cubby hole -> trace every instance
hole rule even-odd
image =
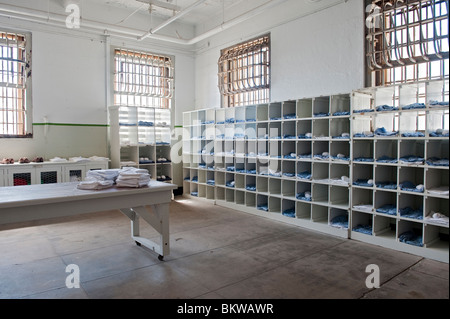
[[[309,220],[307,221],[311,220],[311,204],[299,201],[297,201],[296,204],[296,216],[298,219]]]
[[[256,159],[254,158],[247,158],[245,162],[245,167],[247,174],[257,175],[256,164]]]
[[[235,156],[240,157],[244,157],[246,154],[246,142],[242,140],[240,140],[235,142]]]
[[[373,218],[373,235],[377,236],[378,237],[390,240],[395,240],[396,238],[397,226],[396,219],[391,217],[378,215],[374,215]]]
[[[282,120],[282,103],[280,102],[269,103],[269,118],[271,121],[275,121]]]
[[[282,199],[282,205],[281,210],[283,215],[287,217],[294,218],[296,217],[296,202],[292,200],[286,199]]]
[[[216,124],[222,125],[220,124],[225,124],[225,113],[226,109],[217,109],[216,112]]]
[[[426,248],[436,249],[445,253],[449,251],[449,227],[442,227],[435,225],[426,225],[424,233],[424,244]]]
[[[368,113],[366,114],[359,114],[355,116],[353,116],[352,125],[352,133],[354,138],[361,139],[373,138],[374,126],[374,121],[373,114]]]
[[[207,180],[206,181],[207,184],[211,186],[215,186],[215,172],[213,171],[207,171],[206,176]]]
[[[342,209],[348,209],[349,207],[350,189],[347,187],[341,186],[331,185],[329,190],[330,204],[334,207],[336,207]]]
[[[336,163],[332,163],[330,166],[330,181],[334,184],[344,186],[349,186],[350,180],[350,166],[346,164]]]
[[[285,159],[290,159],[294,160],[297,159],[296,146],[296,142],[294,141],[283,141],[282,144],[282,157]]]
[[[192,183],[190,186],[190,195],[194,197],[199,197],[199,185],[195,183]]]
[[[303,162],[299,161],[298,163],[297,161],[297,179],[311,180],[312,178],[312,163],[310,162]]]
[[[269,208],[268,203],[268,197],[269,196],[265,195],[258,194],[257,196],[257,200],[256,205],[257,203],[257,208],[258,210],[268,212]]]
[[[399,123],[400,113],[396,112],[387,112],[382,114],[378,113],[374,118],[374,126],[375,130],[378,129],[384,128],[387,133],[399,132]],[[390,135],[375,135],[378,137],[390,137],[395,136],[397,135],[393,135],[389,134]]]
[[[245,139],[250,140],[257,139],[257,124],[255,123],[251,123],[253,124],[246,124],[245,129]]]
[[[281,179],[275,178],[270,178],[269,181],[269,194],[272,195],[281,195]]]
[[[328,161],[329,159],[329,142],[327,141],[313,141],[312,145],[313,149],[313,159],[316,160],[324,160]]]
[[[209,200],[214,200],[215,198],[215,188],[212,186],[207,186],[206,189],[206,198]]]
[[[269,196],[269,212],[272,213],[276,213],[278,214],[282,212],[281,209],[281,200],[280,198],[271,196],[270,198]]]
[[[433,139],[434,138],[441,138],[443,137],[443,130],[447,131],[446,133],[448,134],[449,126],[449,111],[448,107],[444,110],[430,110],[427,115],[427,128],[428,136]],[[448,137],[448,135],[444,135],[444,137]]]
[[[235,109],[238,109],[236,108],[226,108],[225,111],[225,122],[228,123],[235,123],[236,118],[235,117]]]
[[[296,183],[295,181],[283,180],[282,181],[282,195],[285,197],[290,197],[293,199],[295,199]]]
[[[282,105],[282,115],[284,120],[295,120],[296,118],[296,101],[284,101]]]
[[[234,139],[235,131],[235,126],[234,124],[226,123],[224,129],[224,138],[227,140],[232,140]]]
[[[399,186],[400,190],[404,191],[422,193],[424,192],[424,169],[419,167],[399,167]]]
[[[249,175],[245,176],[245,187],[247,191],[252,191],[256,192],[257,189],[256,184],[256,177],[254,176],[247,176]]]
[[[258,194],[259,193],[267,193],[267,195],[269,191],[268,184],[268,178],[266,177],[260,177],[258,176],[256,180],[256,185]]]
[[[247,192],[245,195],[246,197],[246,201],[245,203],[247,207],[256,208],[256,195],[255,193],[251,193]]]
[[[252,106],[246,106],[246,113],[245,117],[247,122],[255,122],[257,119],[257,107],[254,105],[250,105]]]
[[[225,188],[221,187],[216,187],[216,200],[225,201]]]
[[[383,188],[383,189],[396,191],[398,187],[397,174],[397,166],[377,165],[375,167],[375,186],[378,188]]]
[[[281,158],[282,156],[282,149],[281,151],[282,146],[280,142],[276,141],[270,141],[269,144],[269,156],[272,158]]]
[[[375,143],[375,158],[378,163],[394,163],[394,164],[398,162],[398,142],[395,140],[376,140]]]
[[[353,164],[353,169],[352,176],[353,184],[354,186],[365,187],[372,187],[374,186],[373,181],[373,165],[367,164],[360,164],[356,163],[358,164]]]
[[[312,199],[311,194],[312,196],[311,187],[311,183],[305,182],[296,182],[296,199],[304,201],[308,201],[308,202],[312,201]]]
[[[245,175],[243,174],[235,174],[235,187],[238,189],[245,189]]]
[[[374,208],[376,213],[386,215],[393,216],[397,216],[398,207],[397,202],[397,193],[393,192],[383,191],[375,191],[374,197],[375,196]]]
[[[271,159],[270,158],[268,167],[269,175],[275,177],[282,177],[281,166],[282,161],[278,159]]]
[[[245,192],[243,191],[239,191],[238,189],[235,193],[235,203],[241,205],[245,205]]]
[[[246,153],[247,157],[256,157],[257,155],[257,148],[258,142],[254,141],[247,141],[246,144]]]
[[[268,114],[269,116],[268,109],[268,105],[266,104],[260,104],[259,106],[258,104],[256,108],[257,112],[257,121],[268,121]]]
[[[350,95],[346,94],[341,94],[343,95],[337,95],[331,96],[330,101],[330,111],[331,115],[338,116],[348,116],[350,113],[350,106],[351,102]],[[347,113],[345,114],[342,113]]]
[[[313,100],[311,99],[302,99],[297,101],[297,118],[301,119],[302,118],[311,118],[312,116],[312,106]]]
[[[317,184],[313,184],[312,187],[312,200],[314,203],[324,205],[328,205],[328,192],[329,190],[328,185]]]
[[[314,117],[325,116],[329,116],[330,112],[330,97],[326,96],[324,97],[317,97],[313,99],[313,115]]]
[[[282,123],[280,122],[269,122],[269,138],[271,139],[275,139],[277,140],[282,138]]]
[[[314,222],[325,224],[328,224],[328,207],[319,205],[312,205],[311,216],[311,220]]]
[[[201,198],[206,198],[206,186],[204,185],[198,185],[198,197]]]
[[[216,177],[215,179],[216,185],[221,186],[225,186],[225,173],[223,172],[216,172]]]
[[[353,188],[352,191],[352,209],[358,211],[367,212],[372,213],[374,208],[373,199],[374,194],[371,190],[360,188]]]
[[[206,171],[202,169],[199,169],[198,174],[198,182],[204,184],[206,183]]]
[[[226,190],[225,188],[226,201],[232,203],[236,202],[235,201],[235,193],[234,189],[231,189],[227,188]]]
[[[294,161],[287,160],[283,160],[282,163],[282,176],[285,178],[295,178],[296,176],[296,166]]]
[[[269,127],[268,123],[258,123],[257,126],[257,139],[268,139],[269,135]]]
[[[353,160],[357,162],[365,162],[363,161],[373,162],[374,154],[374,141],[372,140],[366,141],[368,140],[361,141],[359,140],[354,142],[353,147]]]
[[[296,130],[296,122],[294,121],[284,121],[282,127],[282,138],[285,139],[297,139]]]
[[[401,242],[409,245],[423,247],[423,224],[421,223],[404,220],[398,220],[398,234],[397,239]]]
[[[427,146],[426,163],[431,166],[437,166],[448,167],[449,153],[449,138],[444,140],[434,140],[428,141]],[[445,159],[447,161],[441,161]]]
[[[425,137],[426,125],[426,118],[427,114],[426,111],[418,111],[414,112],[410,111],[401,113],[399,124],[400,124],[399,130],[402,137],[407,138],[416,138]]]
[[[312,134],[314,139],[329,139],[330,135],[329,126],[329,120],[327,119],[314,119],[313,122],[313,130]]]
[[[344,229],[348,229],[349,225],[349,214],[348,210],[346,210],[338,208],[330,208],[329,218],[329,222],[330,226],[339,228]]]
[[[312,120],[310,119],[306,119],[308,120],[298,120],[297,123],[297,137],[300,139],[311,139],[312,137]]]
[[[297,158],[300,160],[304,160],[308,161],[312,160],[312,142],[310,141],[298,141],[297,144]]]
[[[412,219],[423,220],[424,214],[424,197],[419,195],[415,195],[400,193],[398,199],[398,215],[403,218],[408,218]]]
[[[238,107],[235,107],[235,122],[237,123],[241,123],[246,122],[246,108],[242,106]]]
[[[400,143],[399,164],[414,164],[411,161],[418,164],[422,164],[425,156],[425,142],[422,140],[401,140]]]
[[[329,175],[329,165],[326,163],[320,163],[315,162],[313,165],[312,177],[313,181],[318,182],[323,182],[328,183]]]
[[[441,196],[449,196],[449,177],[448,170],[443,171],[442,169],[434,168],[429,168],[425,170],[426,174],[426,183],[425,188],[428,195],[440,197]]]
[[[350,121],[346,118],[338,118],[334,119],[332,118],[329,125],[330,129],[330,136],[334,139],[345,139],[349,140],[350,138]]]
[[[233,138],[236,140],[241,140],[245,139],[246,129],[246,125],[242,123],[237,123],[239,124],[235,124],[234,131],[234,133]]]
[[[436,213],[438,213],[446,216],[449,217],[449,199],[447,198],[427,197],[425,203],[424,215],[426,223],[431,223],[435,224],[440,222],[435,218],[440,216],[432,216]],[[441,223],[440,225],[448,227],[448,221],[446,225]]]

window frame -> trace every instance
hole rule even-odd
[[[22,106],[23,110],[14,112],[23,112],[24,116],[21,123],[13,123],[13,125],[23,125],[23,134],[4,134],[0,133],[0,139],[22,138],[33,138],[33,123],[32,116],[33,118],[32,91],[32,33],[27,31],[23,31],[1,28],[0,33],[8,35],[19,36],[23,37],[25,42],[24,50],[25,60],[25,64],[22,77],[23,75],[25,82],[21,88],[17,87],[16,89],[25,91],[16,95],[18,99],[23,101]],[[19,69],[18,64],[16,64],[17,69]],[[0,125],[7,124],[5,123],[0,123]],[[18,98],[19,94],[22,98]],[[9,86],[5,86],[6,89]]]
[[[268,33],[234,45],[221,50],[218,62],[218,86],[221,98],[221,107],[226,108],[258,104],[265,103],[269,103],[271,99],[271,38],[270,33]],[[246,49],[249,54],[245,57]],[[249,59],[253,60],[249,65]],[[259,48],[260,52],[255,54]]]

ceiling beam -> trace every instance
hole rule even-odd
[[[166,2],[155,0],[136,0],[136,1],[158,7],[169,10],[179,12],[177,11],[181,11],[181,10],[180,6],[175,5],[168,2]]]

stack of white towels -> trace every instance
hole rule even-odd
[[[131,167],[127,167],[120,169],[98,170],[89,171],[84,181],[78,183],[77,188],[87,190],[99,190],[109,188],[114,186],[121,187],[137,188],[147,186],[150,181],[151,177],[148,170]]]

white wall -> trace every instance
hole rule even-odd
[[[271,15],[277,16],[282,13],[272,9],[268,14],[263,14],[243,24],[228,30],[200,45],[196,60],[196,95],[195,105],[197,109],[220,106],[220,95],[217,85],[217,64],[220,54],[220,50],[254,37],[270,32],[271,36],[271,101],[277,101],[341,93],[349,93],[364,86],[364,17],[363,2],[359,0],[350,0],[346,2],[333,1],[338,4],[312,14],[306,15],[286,23],[270,27]]]

